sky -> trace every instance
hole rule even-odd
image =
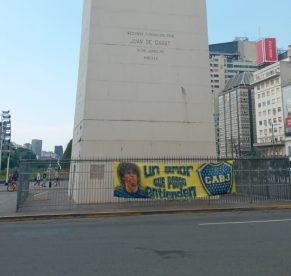
[[[18,144],[31,143],[32,139],[43,139],[43,150],[54,151],[54,145],[62,145],[65,149],[73,134],[74,115],[77,85],[81,31],[83,0],[0,0],[0,32],[1,36],[0,51],[0,111],[10,109],[12,129],[12,141]],[[277,37],[277,47],[286,49],[291,42],[290,16],[291,0],[279,0],[275,2],[271,0],[207,0],[208,30],[209,44],[232,41],[236,37],[247,37],[251,40],[257,40],[263,37]]]

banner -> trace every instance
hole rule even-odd
[[[236,192],[233,174],[233,161],[226,161],[228,162],[210,163],[176,164],[154,164],[144,163],[122,162],[114,162],[114,196],[126,198],[140,198],[163,199],[185,199],[226,194]]]

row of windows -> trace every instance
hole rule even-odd
[[[274,123],[280,122],[278,123],[282,122],[282,117],[277,117],[279,118],[272,118],[274,119],[268,118],[270,119],[266,120],[259,121],[259,126],[265,125],[263,126],[272,125]]]
[[[219,88],[219,85],[211,85],[211,88]]]
[[[269,77],[278,74],[276,73],[280,73],[280,67],[276,67],[278,68],[274,68],[274,69],[263,73],[257,74],[255,76],[255,80],[258,81]]]
[[[270,105],[271,103],[273,104],[280,103],[281,99],[280,97],[277,97],[277,99],[273,98],[272,100],[268,100],[263,102],[258,103],[258,108],[265,107],[266,105]],[[280,108],[281,110],[281,107],[277,107]]]
[[[279,84],[280,82],[279,76],[278,78],[270,80],[268,80],[259,84],[258,83],[255,87],[255,91],[256,90],[264,89],[265,87],[267,88],[271,86],[274,86],[275,84]]]
[[[267,97],[271,95],[275,95],[275,91],[274,89],[270,89],[272,90],[269,90],[265,92],[258,93],[257,96],[258,99]],[[276,94],[280,94],[280,88],[279,87],[277,88],[276,89]]]
[[[267,129],[267,128],[263,130],[260,130],[259,132],[261,137],[264,133],[265,136],[269,134],[268,133],[272,135],[274,134],[272,133],[278,133],[278,131],[280,135],[281,134],[283,133],[283,128],[281,127],[277,128],[275,126],[272,130],[272,128]]]
[[[273,139],[272,137],[265,137],[267,138],[262,138],[258,139],[258,143],[272,143]],[[281,141],[283,141],[283,137],[281,136],[277,137],[274,137],[274,141],[276,142]]]
[[[275,115],[278,113],[276,112],[281,113],[281,107],[278,107],[276,110],[276,108],[265,110],[262,112],[260,111],[259,113],[258,111],[258,115],[260,118],[263,114],[264,118],[267,114],[270,115],[272,114]]]

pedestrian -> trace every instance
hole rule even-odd
[[[59,173],[57,169],[54,174],[54,182],[55,186],[58,186],[59,184]]]
[[[14,170],[13,177],[13,181],[16,182],[17,182],[19,175],[17,169],[15,172]]]
[[[41,178],[39,171],[36,176],[36,180],[35,185],[36,185],[40,186],[40,182]]]
[[[43,173],[42,184],[43,187],[46,187],[46,173]]]

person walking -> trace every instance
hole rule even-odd
[[[42,182],[42,187],[46,187],[46,177],[47,177],[45,172],[43,173]]]

